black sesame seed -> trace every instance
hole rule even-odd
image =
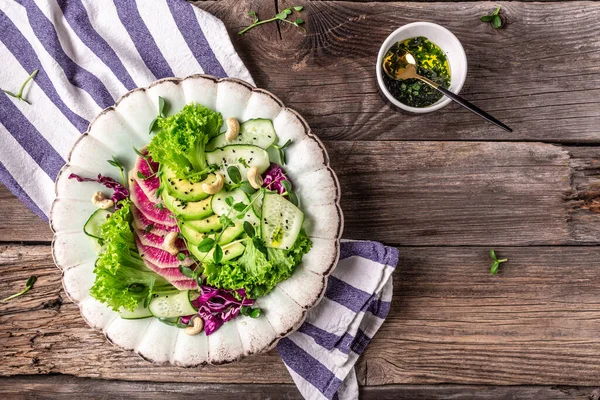
[[[232,150],[233,153],[235,153],[235,150]]]
[[[268,135],[268,138],[272,138],[272,136],[270,135]]]
[[[183,193],[187,195],[188,193],[188,191],[186,191]]]
[[[189,191],[190,193],[193,192],[194,189],[192,187]]]
[[[253,153],[254,155],[254,151],[250,151],[252,155]]]
[[[226,255],[230,254],[229,253],[229,250],[227,250],[223,253]]]

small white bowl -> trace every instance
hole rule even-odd
[[[451,81],[449,89],[454,93],[459,94],[466,79],[467,71],[467,61],[465,52],[460,42],[455,35],[451,33],[448,29],[436,24],[428,22],[415,22],[403,26],[391,33],[383,43],[378,54],[376,68],[376,75],[379,86],[387,98],[395,105],[404,110],[415,113],[426,113],[438,110],[450,103],[452,100],[445,96],[435,103],[429,106],[420,108],[408,106],[393,97],[386,87],[383,80],[382,62],[385,55],[391,46],[397,42],[420,36],[424,36],[442,49],[447,56],[450,67]]]

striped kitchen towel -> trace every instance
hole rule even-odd
[[[233,48],[225,28],[220,20],[182,0],[0,0],[0,88],[14,92],[35,69],[40,71],[26,89],[25,96],[33,105],[20,101],[0,91],[0,181],[4,184],[42,218],[47,219],[54,196],[54,181],[73,144],[100,110],[114,104],[117,98],[133,88],[146,86],[160,78],[204,73],[220,77],[236,77],[252,83],[252,78]],[[392,293],[391,274],[398,260],[397,251],[375,242],[343,242],[338,266],[329,280],[325,298],[310,312],[300,330],[280,342],[277,348],[302,394],[309,399],[351,399],[358,397],[358,387],[353,367],[357,359],[381,325],[389,310]]]
[[[298,331],[281,340],[277,348],[294,381],[305,399],[335,399],[346,400],[358,398],[358,385],[354,367],[357,360],[380,327],[389,312],[392,295],[392,274],[398,262],[398,250],[373,241],[342,241],[341,246],[340,260],[333,273],[329,278],[325,296],[317,306],[310,310],[305,321]]]
[[[33,105],[18,100],[0,91],[0,181],[40,217],[47,219],[54,196],[54,181],[73,144],[80,134],[86,131],[90,121],[103,109],[114,104],[117,98],[133,88],[146,86],[160,78],[206,73],[218,77],[236,77],[254,84],[248,71],[235,51],[223,23],[217,18],[182,0],[118,0],[108,1],[86,0],[0,0],[0,88],[14,93],[34,70],[40,70],[34,80],[26,87],[25,96]]]

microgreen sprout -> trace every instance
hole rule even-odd
[[[507,262],[508,260],[507,258],[499,259],[497,257],[494,250],[490,250],[490,256],[493,262],[491,265],[490,269],[490,273],[494,275],[496,275],[498,271],[498,269],[501,263]]]
[[[37,276],[30,276],[26,282],[26,284],[25,288],[21,291],[1,300],[2,302],[6,302],[22,295],[28,292],[33,286],[37,280]]]
[[[166,110],[168,107],[166,100],[163,97],[159,96],[158,99],[158,114],[151,122],[149,126],[149,131],[150,135],[155,129],[156,131],[158,120],[161,118],[166,118]]]
[[[501,8],[502,7],[498,6],[495,11],[488,15],[481,16],[480,19],[483,22],[487,22],[491,24],[494,29],[498,29],[503,27],[504,25],[504,21],[500,14],[499,15]]]
[[[301,18],[297,18],[294,20],[288,20],[288,16],[292,15],[293,11],[298,12],[302,11],[304,7],[302,6],[292,6],[294,7],[287,8],[282,11],[278,13],[272,18],[264,20],[260,20],[256,12],[252,11],[248,12],[248,15],[253,18],[253,23],[249,26],[240,31],[238,34],[242,35],[249,30],[255,27],[266,23],[278,21],[284,22],[295,26],[305,31],[305,29],[301,26],[305,21]]]
[[[20,88],[19,92],[17,93],[16,94],[7,90],[1,89],[6,94],[24,102],[30,105],[31,104],[28,100],[23,97],[23,93],[25,88],[29,82],[33,79],[34,79],[38,72],[37,68],[29,76],[24,82]]]
[[[113,156],[111,160],[107,160],[107,161],[110,165],[115,167],[119,169],[120,174],[122,183],[122,185],[126,187],[126,181],[124,172],[124,168],[120,161],[114,156]]]
[[[279,154],[280,162],[281,166],[286,164],[286,159],[284,150],[288,147],[293,143],[291,139],[288,139],[283,145],[279,146],[274,144],[270,145],[277,150]]]

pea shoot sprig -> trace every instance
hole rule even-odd
[[[37,280],[37,276],[30,276],[26,282],[26,284],[25,288],[21,291],[5,298],[0,301],[2,302],[7,302],[28,292],[33,286]]]
[[[278,152],[281,166],[286,164],[286,158],[284,150],[288,147],[293,143],[291,139],[288,139],[284,144],[280,146],[274,144],[270,145]]]
[[[249,11],[248,15],[253,18],[253,23],[239,32],[237,34],[242,35],[249,30],[257,26],[267,23],[278,21],[284,22],[290,24],[299,28],[305,31],[307,31],[300,25],[304,24],[304,20],[301,18],[297,18],[294,20],[288,20],[288,17],[292,15],[293,11],[298,12],[302,11],[305,8],[302,6],[292,6],[294,7],[287,8],[282,11],[278,13],[272,18],[264,20],[260,20],[256,12],[254,11]]]
[[[498,6],[495,11],[490,14],[479,17],[481,21],[490,23],[494,29],[499,29],[503,27],[504,25],[504,21],[500,13],[501,8],[502,7]]]
[[[126,184],[125,171],[123,166],[119,160],[114,156],[113,156],[111,160],[107,160],[107,161],[110,165],[115,167],[118,168],[120,173],[122,184],[125,188],[127,186]]]
[[[166,100],[163,97],[159,96],[158,99],[158,115],[150,122],[149,127],[149,134],[152,134],[158,127],[158,120],[161,118],[166,118],[166,114],[168,107]]]
[[[1,90],[8,95],[24,102],[30,105],[31,104],[28,100],[23,97],[23,93],[25,88],[30,81],[34,79],[38,72],[37,68],[29,76],[24,82],[20,88],[19,92],[18,93],[14,93],[7,90],[1,89],[0,90]]]
[[[493,262],[492,263],[490,268],[490,272],[492,275],[496,275],[498,271],[498,269],[501,263],[507,262],[509,260],[506,258],[498,259],[496,255],[494,249],[490,250],[490,256]]]

